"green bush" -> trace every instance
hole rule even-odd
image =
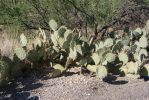
[[[69,27],[74,28],[79,26],[82,27],[86,25],[86,22],[88,26],[93,26],[96,24],[104,25],[108,21],[118,12],[118,8],[127,0],[41,0],[0,0],[0,15],[1,13],[0,20],[0,24],[9,24],[7,25],[16,24],[11,26],[19,26],[23,25],[28,28],[36,28],[41,27],[45,29],[49,29],[48,23],[49,18],[55,18],[60,24],[64,24]],[[16,30],[20,28],[18,27],[16,27]]]

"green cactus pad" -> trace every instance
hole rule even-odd
[[[117,53],[121,51],[124,45],[123,45],[122,41],[118,41],[113,47],[112,49],[112,53]]]
[[[144,29],[142,29],[143,35],[144,36],[146,37],[147,35],[147,31]]]
[[[122,52],[118,54],[118,56],[119,60],[123,62],[123,66],[124,65],[128,62],[129,58],[128,60],[128,55],[126,53]]]
[[[54,45],[54,46],[58,46],[58,42],[54,34],[51,34],[51,39]]]
[[[134,35],[138,34],[142,34],[142,29],[140,28],[136,28],[136,31],[135,29],[133,33]]]
[[[148,42],[146,37],[144,36],[142,36],[139,40],[139,47],[146,48],[148,46]]]
[[[69,41],[65,41],[63,44],[62,48],[64,49],[68,49],[70,46],[70,42]]]
[[[130,41],[130,37],[128,36],[126,36],[122,38],[122,41],[123,45],[129,45]]]
[[[132,62],[128,62],[126,65],[126,66],[128,70],[127,72],[130,74],[137,74],[139,66],[138,67],[137,63]]]
[[[72,49],[73,48],[70,48],[69,57],[70,58],[73,60],[75,60],[77,57],[77,52],[76,48]]]
[[[49,25],[53,31],[56,31],[58,28],[58,26],[55,20],[51,19],[53,20],[50,20]]]
[[[85,57],[83,60],[82,58],[79,62],[79,65],[82,66],[86,66],[87,64],[87,59]]]
[[[69,36],[73,34],[71,34],[72,32],[72,30],[69,30],[67,29],[64,34],[64,37],[66,41],[70,39],[67,39],[71,37]]]
[[[61,73],[62,75],[64,71],[65,73],[65,69],[62,65],[58,64],[55,64],[53,67],[54,69],[52,73],[49,73],[49,77],[57,77],[61,75]]]
[[[124,44],[123,51],[126,52],[130,52],[131,50],[131,48],[129,46],[125,45]]]
[[[96,51],[97,51],[102,48],[104,47],[104,45],[103,41],[99,41],[101,42],[95,44],[95,47]]]
[[[58,41],[59,46],[62,48],[64,44],[65,41],[64,38],[59,38]]]
[[[128,72],[128,69],[126,65],[123,66],[119,68],[121,74],[122,72],[125,76]]]
[[[57,70],[59,70],[62,74],[65,70],[65,68],[63,66],[59,64],[56,64],[52,67]]]
[[[109,47],[111,47],[114,43],[113,39],[111,38],[107,38],[104,42],[104,46],[108,48]]]
[[[64,38],[65,32],[67,31],[67,27],[63,26],[62,26],[58,29],[58,33],[59,37]]]
[[[96,66],[97,65],[98,65],[101,60],[101,59],[98,54],[99,53],[93,53],[91,57],[93,60]]]
[[[141,63],[143,59],[142,56],[143,54],[146,58],[148,55],[148,51],[145,49],[141,49],[139,52],[138,57],[140,58],[138,58]]]
[[[58,31],[54,31],[54,35],[57,41],[59,38],[59,36]]]
[[[76,49],[79,54],[82,55],[83,55],[83,53],[81,45],[76,45]]]
[[[22,47],[26,46],[27,44],[27,39],[25,35],[23,34],[21,34],[20,37],[20,42]]]
[[[109,62],[110,63],[115,61],[116,57],[116,55],[112,53],[107,53],[105,57],[107,62]]]
[[[88,65],[87,68],[90,72],[94,72],[95,73],[97,69],[98,66],[96,65]]]
[[[54,78],[59,76],[62,75],[61,71],[57,69],[54,69],[52,73],[49,73],[49,77]]]
[[[146,58],[148,55],[148,51],[146,49],[142,49],[139,51],[139,55],[144,54]]]
[[[135,45],[133,45],[130,47],[132,52],[135,53],[138,46],[134,44]]]
[[[99,65],[96,70],[96,74],[98,78],[99,77],[101,79],[105,78],[108,74],[107,68],[104,66]]]
[[[21,60],[24,60],[25,59],[27,55],[24,49],[22,48],[17,48],[16,50],[15,48],[15,53],[17,57]]]

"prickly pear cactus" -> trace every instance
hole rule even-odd
[[[102,48],[104,47],[104,43],[105,42],[101,41],[100,42],[95,44],[95,48],[96,50],[94,51],[97,51]]]
[[[127,72],[130,74],[137,74],[138,73],[139,65],[138,67],[137,63],[130,61],[132,62],[128,62],[126,65],[128,70]]]
[[[112,53],[107,53],[105,57],[105,60],[110,63],[115,61],[116,57],[116,55]]]
[[[86,66],[87,65],[87,61],[84,57],[84,59],[82,59],[78,62],[76,62],[76,64],[82,67],[82,66]]]
[[[138,57],[138,59],[141,63],[143,60],[145,59],[143,58],[148,56],[148,53],[146,49],[141,49],[139,52]]]
[[[101,79],[105,78],[108,74],[107,68],[105,66],[99,65],[96,70],[96,74],[98,78],[99,77]]]
[[[70,58],[73,60],[75,60],[77,57],[77,52],[76,48],[72,49],[73,48],[70,48],[69,57]]]
[[[128,60],[128,55],[126,53],[122,52],[118,54],[118,56],[119,60],[123,62],[123,66],[124,65],[128,62],[129,58]]]
[[[53,34],[51,34],[51,39],[54,45],[54,46],[58,46],[58,40],[57,40],[55,35]]]
[[[99,64],[101,60],[99,55],[97,54],[99,53],[93,53],[92,58],[95,63],[95,65],[98,65]]]
[[[50,20],[49,25],[53,31],[56,31],[58,28],[58,26],[55,20],[51,19],[53,20]]]
[[[24,60],[25,59],[27,55],[24,49],[22,48],[17,48],[16,50],[15,48],[15,53],[17,57],[21,60]]]
[[[52,73],[49,73],[50,78],[51,77],[55,77],[59,76],[66,70],[63,66],[59,64],[56,64],[53,66],[54,70]]]
[[[139,47],[144,48],[146,48],[148,46],[148,42],[146,37],[144,36],[142,36],[139,40]]]
[[[97,69],[97,65],[88,65],[87,68],[89,71],[95,73]]]
[[[136,30],[134,30],[133,34],[136,35],[136,34],[140,34],[141,36],[142,32],[142,29],[140,28],[136,28]]]
[[[112,53],[119,53],[122,49],[124,45],[123,45],[122,41],[118,41],[112,48]]]
[[[120,74],[125,74],[122,76],[124,76],[128,73],[128,69],[126,65],[125,65],[121,67],[120,67],[119,71],[120,69]]]
[[[104,42],[104,46],[108,48],[109,47],[111,47],[114,43],[112,38],[107,38]]]
[[[65,71],[65,69],[62,65],[58,64],[55,64],[53,67],[53,68],[61,71],[61,73]]]

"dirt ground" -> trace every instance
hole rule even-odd
[[[99,79],[96,77],[91,77],[88,75],[86,76],[80,75],[76,72],[72,72],[70,71],[68,75],[63,76],[56,78],[51,78],[51,79],[45,76],[29,75],[28,77],[22,78],[19,79],[14,81],[7,86],[3,88],[0,88],[0,100],[149,100],[149,82],[142,79],[130,80],[127,78],[122,77],[110,76],[105,80],[103,81]]]

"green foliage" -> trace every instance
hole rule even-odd
[[[7,84],[9,80],[10,69],[8,63],[3,61],[0,61],[0,87]]]
[[[16,1],[10,0],[0,0],[0,23],[4,24],[8,24],[11,23],[11,26],[16,27],[15,29],[18,30],[20,30],[22,26],[22,25],[28,28],[37,28],[40,26],[45,29],[49,29],[48,25],[49,23],[48,22],[49,18],[53,18],[58,21],[58,23],[62,24],[66,24],[65,25],[73,28],[78,27],[84,27],[87,22],[87,26],[94,27],[96,23],[99,24],[103,25],[107,23],[110,19],[111,20],[114,15],[118,13],[118,10],[126,0],[121,1],[121,0],[75,0],[76,1],[72,0],[41,0],[43,1],[37,0],[14,0]],[[79,21],[82,22],[78,25]]]

